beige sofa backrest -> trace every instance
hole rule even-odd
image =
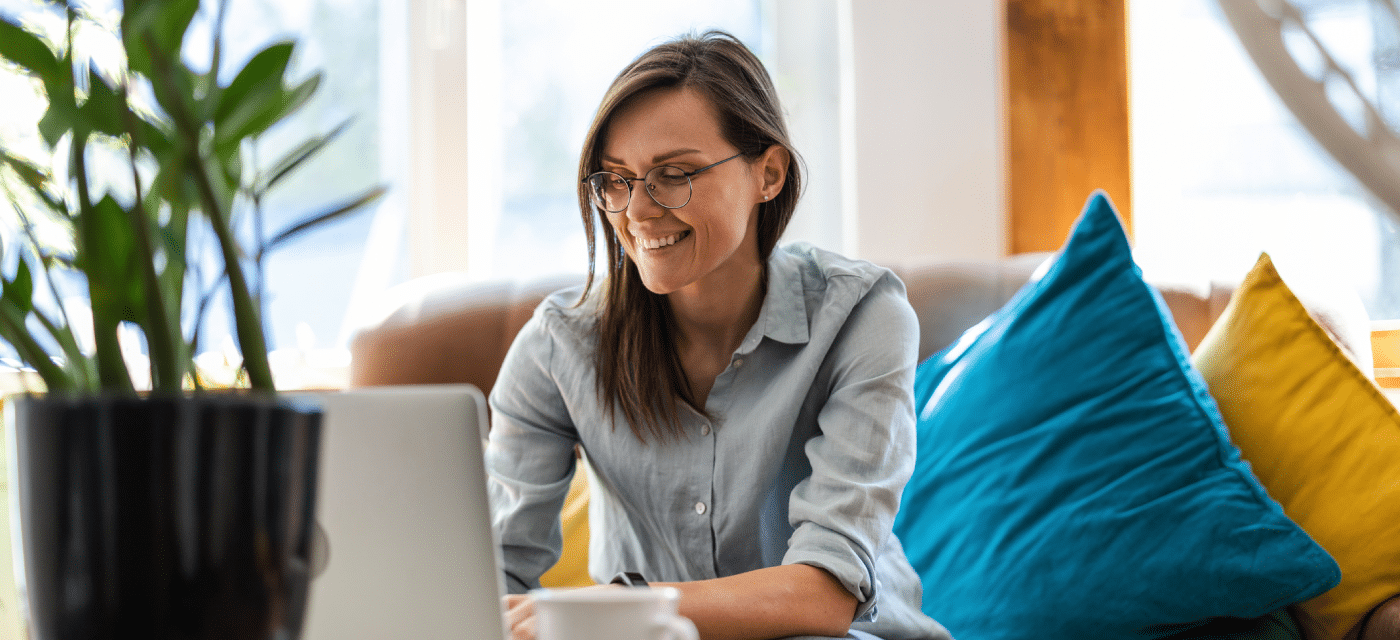
[[[351,342],[351,386],[471,382],[489,394],[510,343],[536,307],[550,292],[583,282],[580,276],[555,277],[521,282],[470,282],[460,275],[446,274],[413,280],[392,290],[381,318],[358,332]],[[1022,286],[1049,254],[1028,254],[995,261],[929,261],[890,265],[906,284],[910,301],[920,321],[920,361],[947,346],[966,330],[1002,306]],[[1153,283],[1166,301],[1189,347],[1195,348],[1228,301],[1230,289],[1216,286],[1197,289],[1173,284]]]

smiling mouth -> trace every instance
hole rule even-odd
[[[674,234],[656,239],[637,238],[637,245],[644,250],[656,250],[670,246],[682,240],[690,235],[691,231],[687,230]]]

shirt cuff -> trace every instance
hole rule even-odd
[[[790,541],[790,547],[781,564],[806,564],[820,568],[831,574],[858,602],[853,622],[869,622],[875,620],[878,581],[875,577],[874,562],[852,546],[849,540],[833,531],[810,526],[799,528]]]

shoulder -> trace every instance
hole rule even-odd
[[[558,290],[545,297],[534,309],[531,316],[520,328],[511,342],[511,351],[535,359],[547,361],[559,355],[571,358],[583,350],[591,348],[596,320],[596,305],[592,296],[580,303],[583,287],[579,285]]]
[[[555,334],[555,338],[582,337],[592,335],[597,319],[598,286],[596,284],[586,299],[580,299],[584,292],[582,285],[573,286],[556,291],[548,295],[535,309],[531,318],[526,327]]]
[[[823,306],[831,304],[852,308],[872,304],[879,307],[888,307],[894,310],[907,309],[911,313],[904,284],[893,271],[868,261],[850,258],[806,243],[799,242],[782,246],[775,250],[771,264],[774,272],[784,272],[776,278],[800,278],[801,284],[809,303],[817,302]]]
[[[794,243],[775,250],[769,264],[769,300],[774,318],[768,335],[787,342],[809,341],[816,344],[831,345],[835,342],[882,342],[890,344],[892,349],[904,349],[911,343],[917,354],[918,320],[907,298],[903,282],[890,270],[868,261],[853,259],[803,243]]]

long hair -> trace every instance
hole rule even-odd
[[[604,212],[595,210],[583,178],[601,169],[600,157],[610,121],[619,108],[644,91],[666,88],[688,88],[707,98],[717,113],[722,136],[751,162],[775,144],[787,149],[789,156],[785,184],[777,196],[758,205],[757,235],[759,258],[764,265],[791,218],[801,192],[800,158],[790,141],[775,88],[763,64],[741,41],[726,32],[712,30],[699,35],[687,35],[648,49],[619,73],[605,94],[585,138],[579,164],[578,200],[588,246],[589,272],[580,304],[595,284],[595,215],[607,250],[608,277],[603,280],[595,360],[600,398],[614,424],[619,410],[639,439],[646,441],[650,435],[662,440],[682,435],[678,403],[684,402],[703,414],[682,367],[675,343],[676,324],[667,298],[647,290],[632,259],[626,255]]]

